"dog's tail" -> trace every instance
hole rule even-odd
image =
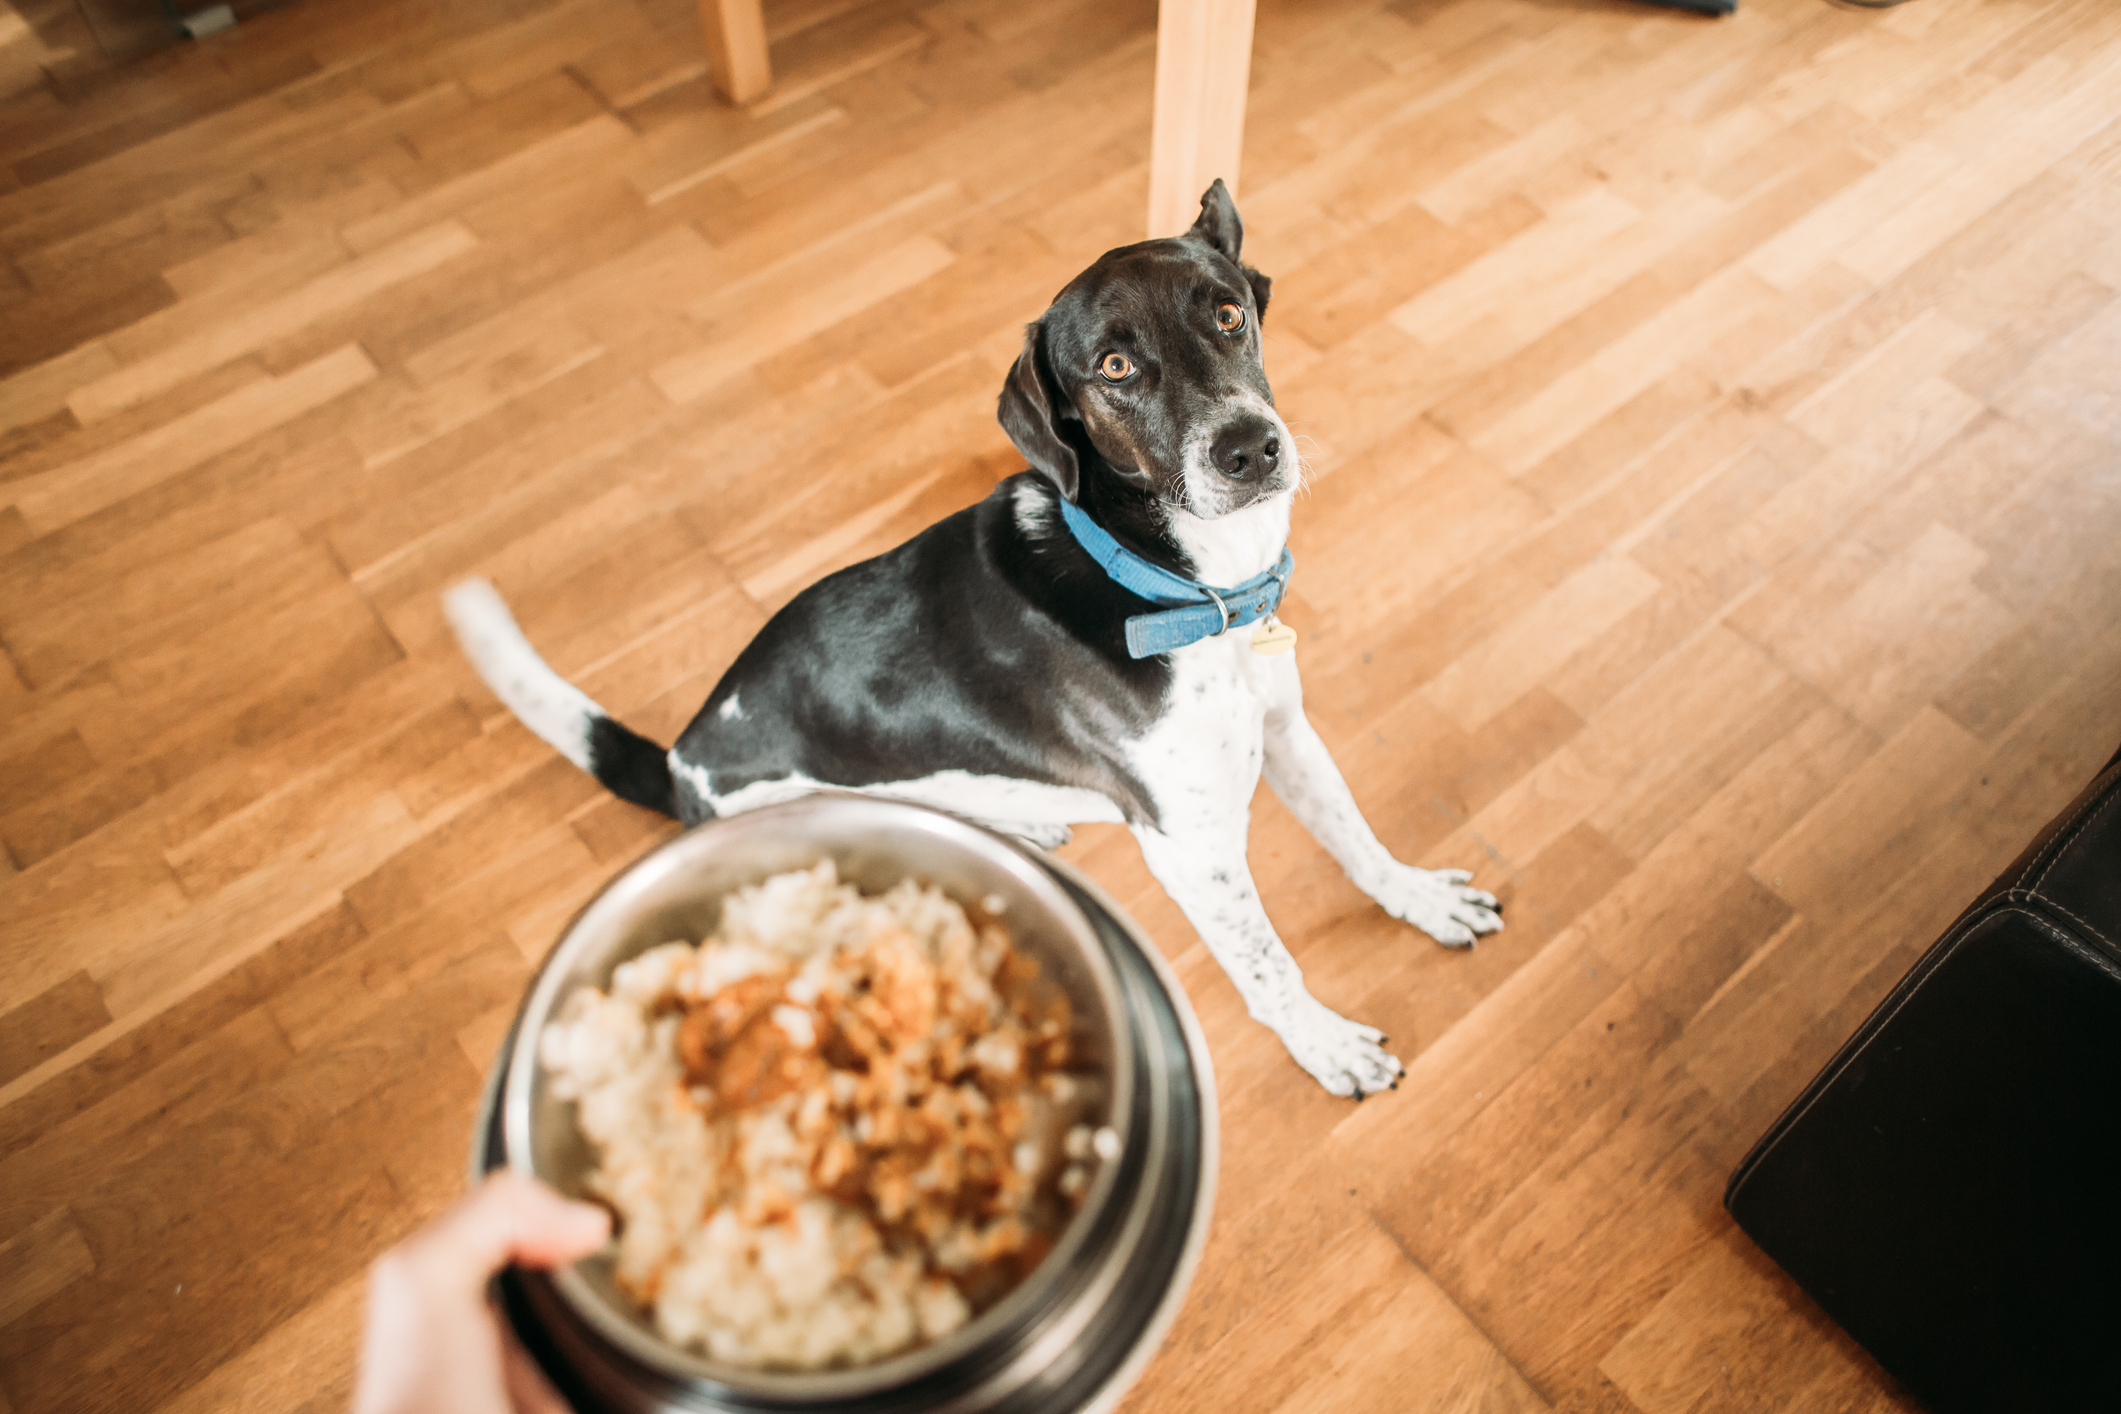
[[[465,652],[489,686],[528,728],[622,799],[673,817],[678,817],[673,779],[666,752],[652,741],[626,728],[549,666],[525,638],[498,592],[484,579],[468,579],[444,594],[444,610]]]

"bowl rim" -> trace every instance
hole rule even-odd
[[[1185,1235],[1159,1302],[1136,1332],[1124,1358],[1108,1372],[1094,1396],[1073,1414],[1108,1414],[1130,1391],[1161,1348],[1185,1303],[1206,1251],[1220,1183],[1221,1148],[1219,1094],[1206,1033],[1171,962],[1106,888],[1079,866],[1049,854],[1039,861],[1043,867],[1089,899],[1130,943],[1157,980],[1179,1032],[1193,1078],[1198,1110],[1199,1172]]]
[[[997,865],[1038,902],[1069,936],[1103,1007],[1112,1041],[1105,1122],[1119,1132],[1122,1147],[1143,1141],[1131,1133],[1135,1060],[1127,1039],[1132,1022],[1119,980],[1101,939],[1075,899],[1022,843],[960,816],[919,803],[846,791],[821,790],[798,798],[698,823],[624,867],[570,920],[536,974],[519,1016],[501,1100],[503,1152],[510,1170],[540,1180],[533,1142],[533,1101],[543,1068],[537,1042],[594,937],[670,876],[703,856],[717,831],[804,826],[820,817],[869,816],[868,825],[891,831],[914,830]],[[1001,1300],[946,1337],[863,1365],[808,1371],[765,1370],[720,1363],[662,1340],[645,1317],[609,1302],[572,1262],[552,1269],[547,1276],[563,1301],[597,1336],[633,1360],[667,1377],[701,1382],[743,1395],[792,1402],[848,1400],[903,1385],[945,1366],[1035,1314],[1111,1202],[1119,1164],[1100,1163],[1085,1198],[1039,1266]],[[597,976],[604,986],[616,965],[656,944],[647,941],[604,959]],[[818,859],[833,853],[830,842],[819,845]]]

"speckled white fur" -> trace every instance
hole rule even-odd
[[[1166,522],[1171,534],[1193,563],[1197,579],[1212,586],[1237,586],[1274,566],[1287,542],[1292,493],[1285,492],[1213,519],[1205,519],[1183,509],[1171,509]]]
[[[1119,806],[1095,791],[952,769],[918,778],[859,787],[859,793],[909,801],[947,810],[1047,848],[1057,847],[1069,838],[1072,824],[1122,821]],[[833,787],[800,775],[753,783],[722,796],[707,789],[707,771],[688,764],[686,780],[717,815],[727,816]],[[673,752],[673,771],[679,765]]]
[[[1468,886],[1463,872],[1419,870],[1393,859],[1364,821],[1337,767],[1303,714],[1295,654],[1253,654],[1247,629],[1174,652],[1174,688],[1166,717],[1130,751],[1130,765],[1151,790],[1159,818],[1157,828],[1135,827],[1145,861],[1232,979],[1252,1016],[1276,1031],[1295,1059],[1333,1094],[1363,1094],[1391,1085],[1403,1070],[1376,1029],[1343,1018],[1310,996],[1296,964],[1265,914],[1246,861],[1250,800],[1261,774],[1356,882],[1394,914],[1451,946],[1502,926],[1491,896]]]
[[[1300,1064],[1332,1093],[1361,1095],[1391,1085],[1403,1070],[1377,1030],[1342,1017],[1310,996],[1297,965],[1265,913],[1246,861],[1250,800],[1262,775],[1355,882],[1390,912],[1455,947],[1502,926],[1491,895],[1469,886],[1465,872],[1415,869],[1394,859],[1369,828],[1331,756],[1304,715],[1296,654],[1262,655],[1250,651],[1251,629],[1242,629],[1175,651],[1173,689],[1164,718],[1129,750],[1129,765],[1151,791],[1159,824],[1134,829],[1148,867],[1180,906],[1238,989],[1251,1015],[1274,1030]],[[1237,584],[1272,565],[1285,544],[1292,491],[1211,520],[1174,509],[1171,531],[1207,583]]]
[[[1045,489],[1037,485],[1028,482],[1017,485],[1012,494],[1014,517],[1020,529],[1029,537],[1038,538],[1050,532],[1056,516]]]
[[[689,822],[704,818],[711,811],[698,808],[713,799],[710,771],[706,767],[690,763],[683,758],[674,746],[665,756],[673,778],[673,787],[681,807],[682,818]]]
[[[507,606],[489,581],[470,578],[450,588],[443,597],[444,610],[467,656],[504,704],[529,728],[579,768],[590,770],[590,732],[593,721],[603,714],[592,699],[564,679],[545,662],[521,632]]]

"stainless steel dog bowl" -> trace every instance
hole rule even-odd
[[[875,892],[913,875],[970,904],[998,896],[1018,945],[1040,959],[1042,978],[1067,992],[1076,1021],[1075,1065],[1100,1077],[1102,1100],[1089,1122],[1111,1125],[1121,1140],[1118,1157],[1101,1165],[1082,1206],[1045,1260],[1015,1291],[947,1339],[868,1366],[801,1374],[735,1369],[665,1344],[612,1285],[608,1260],[596,1257],[549,1273],[509,1272],[498,1286],[503,1306],[523,1341],[583,1414],[659,1414],[663,1411],[986,1410],[1058,1411],[1103,1408],[1118,1400],[1174,1315],[1204,1239],[1213,1186],[1216,1134],[1211,1071],[1196,1023],[1157,953],[1094,885],[1065,865],[963,821],[919,806],[849,795],[820,795],[700,826],[652,853],[616,879],[575,920],[541,969],[491,1077],[473,1160],[474,1174],[503,1164],[576,1192],[591,1162],[566,1105],[550,1096],[535,1052],[544,1023],[578,986],[606,984],[615,965],[659,942],[711,933],[726,892],[769,875],[833,858],[842,877]]]

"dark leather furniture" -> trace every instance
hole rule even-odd
[[[1902,980],[1733,1173],[1724,1201],[1740,1226],[1900,1382],[1935,1414],[2121,1410],[2121,754],[1960,918]]]

